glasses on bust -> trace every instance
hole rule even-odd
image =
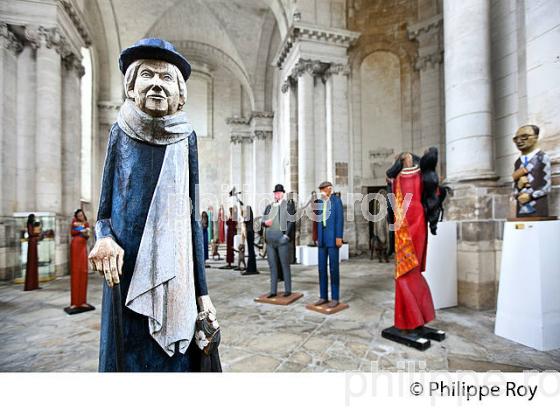
[[[523,134],[521,135],[517,135],[513,137],[513,141],[517,141],[519,140],[523,141],[527,141],[529,138],[534,136],[534,134]]]

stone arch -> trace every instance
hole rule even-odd
[[[351,78],[352,132],[357,141],[362,141],[362,106],[364,87],[361,70],[362,64],[367,58],[375,53],[388,53],[398,60],[400,68],[400,80],[402,116],[401,129],[402,143],[401,150],[413,150],[413,135],[416,122],[415,103],[418,97],[419,78],[413,67],[413,63],[416,52],[416,45],[412,42],[405,44],[387,39],[380,39],[373,36],[367,36],[359,40],[360,44],[353,47],[349,54],[349,60],[351,67]],[[354,164],[354,175],[361,175],[364,183],[372,183],[372,180],[366,181],[367,175],[363,175],[364,168],[361,142],[355,145],[354,157],[356,160]]]

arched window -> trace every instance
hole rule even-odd
[[[92,111],[93,85],[92,62],[90,49],[82,48],[82,63],[85,69],[85,73],[81,80],[81,171],[81,200],[85,202],[91,202],[91,196],[92,186],[91,182],[92,176]]]

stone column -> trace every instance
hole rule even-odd
[[[47,29],[40,27],[37,32],[37,38],[39,45],[37,52],[37,67],[36,75],[37,81],[36,104],[36,138],[35,151],[36,173],[36,206],[38,211],[47,211],[61,213],[62,209],[61,134],[61,58],[60,54],[63,45],[62,38],[57,28]]]
[[[348,98],[348,70],[347,66],[340,64],[331,64],[326,73],[327,80],[326,85],[326,146],[327,168],[327,177],[335,186],[335,191],[340,191],[344,194],[347,193],[350,187],[349,172],[350,152],[349,131]]]
[[[325,82],[322,75],[315,75],[314,109],[316,121],[315,122],[315,140],[314,144],[315,158],[315,178],[313,188],[316,192],[318,189],[318,185],[327,177],[326,148],[326,125],[325,121],[326,117],[326,91]]]
[[[490,179],[495,178],[492,132],[492,103],[491,80],[490,39],[490,2],[486,0],[474,0],[464,1],[444,0],[445,90],[445,101],[447,168],[447,180],[455,181]]]
[[[251,205],[260,212],[262,206],[259,202],[268,197],[271,189],[267,184],[266,171],[271,165],[267,160],[267,140],[271,139],[272,132],[270,131],[256,130],[253,135],[252,154],[253,184],[252,184],[254,191],[251,200]]]
[[[303,204],[313,189],[315,181],[315,137],[314,133],[315,129],[314,104],[314,81],[312,67],[312,63],[301,61],[296,67],[298,85],[297,90],[297,102],[298,146],[297,150],[298,154],[298,189],[299,203]]]
[[[498,275],[498,262],[500,255],[502,226],[496,215],[507,205],[503,195],[498,195],[494,162],[492,127],[492,108],[490,42],[490,3],[486,0],[454,1],[444,0],[444,52],[446,143],[446,179],[455,192],[447,204],[446,218],[458,222],[458,298],[460,304],[477,309],[489,309],[495,306]]]
[[[230,151],[231,155],[230,164],[230,179],[231,185],[235,187],[238,191],[241,190],[242,184],[242,164],[243,160],[242,155],[242,142],[243,138],[239,136],[231,135]]]
[[[80,207],[81,191],[81,137],[82,133],[81,124],[81,96],[80,79],[84,72],[84,68],[81,64],[81,57],[71,54],[63,60],[64,66],[62,81],[62,213],[65,215],[71,215],[74,210]]]
[[[17,83],[17,158],[16,185],[17,183],[17,211],[31,211],[35,209],[35,201],[36,197],[35,188],[35,133],[36,107],[35,103],[36,99],[36,72],[35,49],[33,44],[26,44],[18,58]]]
[[[16,209],[16,167],[17,149],[16,132],[17,54],[21,51],[22,45],[5,23],[0,23],[0,92],[2,96],[0,100],[0,279],[9,280],[13,278],[16,271],[19,267],[18,252],[19,241],[16,241],[17,235],[15,224],[12,214]]]
[[[0,182],[1,189],[0,198],[0,217],[10,215],[15,211],[16,199],[16,162],[17,152],[15,135],[17,135],[16,126],[16,122],[17,90],[16,86],[17,82],[17,54],[21,52],[22,46],[15,36],[9,29],[7,24],[1,22],[0,27],[0,90],[2,94],[0,101]]]

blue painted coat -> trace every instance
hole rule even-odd
[[[115,123],[110,132],[103,174],[99,209],[97,219],[96,238],[111,237],[124,249],[123,274],[121,278],[121,288],[123,307],[124,363],[125,371],[158,371],[163,372],[200,370],[200,351],[193,341],[185,354],[177,352],[170,358],[150,335],[147,317],[136,313],[124,306],[126,299],[152,197],[154,193],[166,150],[167,145],[152,145],[131,138]],[[191,216],[195,289],[196,297],[208,294],[205,275],[203,237],[197,200],[199,180],[197,142],[196,135],[193,131],[188,137],[189,149],[189,196],[194,207]],[[104,282],[102,309],[99,362],[99,372],[116,371],[115,345],[112,317],[111,289]]]

